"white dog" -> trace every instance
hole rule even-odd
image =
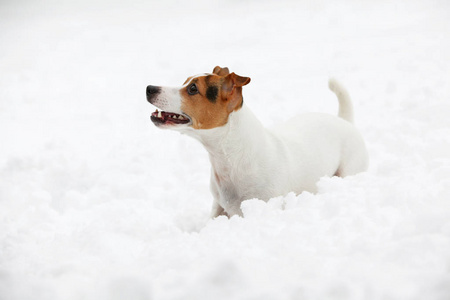
[[[362,137],[353,124],[353,113],[351,101],[346,91],[334,80],[329,80],[329,87],[337,95],[339,102],[339,117],[320,113],[303,114],[272,130],[266,129],[243,102],[242,87],[250,83],[250,78],[229,73],[228,68],[215,67],[212,74],[205,74],[189,77],[182,87],[175,88],[148,86],[146,92],[148,101],[163,111],[156,110],[150,118],[157,127],[178,130],[199,140],[208,151],[212,167],[210,187],[214,198],[212,217],[223,215],[229,216],[242,214],[240,207],[242,201],[254,198],[265,200],[291,192],[300,193],[304,191],[315,192],[317,180],[324,176],[348,176],[367,170],[368,154]]]

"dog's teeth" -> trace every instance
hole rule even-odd
[[[157,114],[158,118],[162,118],[162,114],[161,111],[158,111],[158,116]]]
[[[183,116],[179,115],[178,119],[182,120],[183,118]]]

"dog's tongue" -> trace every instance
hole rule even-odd
[[[151,114],[151,120],[155,123],[170,123],[181,124],[185,124],[189,122],[189,119],[188,119],[182,115],[174,113],[166,112],[157,110]]]

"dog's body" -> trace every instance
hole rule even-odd
[[[300,193],[304,191],[315,192],[318,179],[324,176],[343,176],[352,175],[367,169],[368,157],[364,141],[356,128],[352,125],[353,115],[351,103],[347,93],[336,81],[330,79],[330,89],[336,93],[340,102],[339,118],[328,114],[314,113],[303,114],[272,130],[266,129],[242,101],[242,86],[247,84],[251,79],[228,73],[228,69],[216,67],[212,74],[206,74],[189,78],[181,89],[176,89],[148,86],[147,91],[148,101],[160,108],[171,112],[156,112],[152,114],[152,120],[156,125],[178,130],[195,138],[201,142],[208,152],[212,166],[211,175],[211,190],[214,197],[212,216],[241,214],[240,206],[242,201],[254,198],[265,200],[291,192]]]

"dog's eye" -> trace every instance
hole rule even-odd
[[[192,83],[192,84],[188,86],[187,90],[190,95],[194,95],[198,93],[198,89],[195,83]]]

